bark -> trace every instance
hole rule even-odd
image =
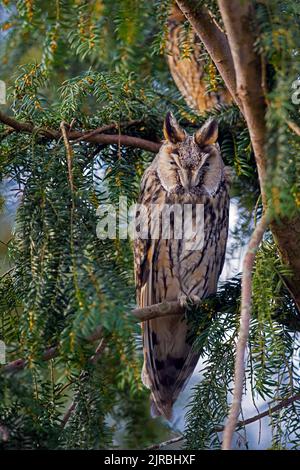
[[[244,383],[245,371],[245,354],[248,341],[251,315],[252,291],[252,273],[256,254],[264,234],[267,227],[267,219],[264,215],[257,225],[251,237],[243,263],[241,302],[241,311],[240,326],[236,351],[233,398],[228,420],[225,426],[224,432],[222,449],[227,450],[231,449],[231,445],[234,432],[236,428],[239,414],[240,414]]]
[[[132,311],[132,314],[141,322],[149,320],[154,318],[167,316],[174,315],[178,315],[183,314],[185,310],[183,306],[181,305],[179,301],[168,301],[142,308],[138,308]]]
[[[225,103],[229,104],[232,100],[231,95],[225,87],[218,86],[218,90],[207,92],[207,85],[204,79],[204,68],[205,64],[202,57],[203,47],[199,38],[193,29],[189,35],[188,43],[192,50],[189,53],[187,57],[183,57],[181,52],[183,27],[186,18],[176,4],[174,4],[168,21],[168,26],[167,51],[166,57],[170,72],[175,83],[189,107],[202,113],[221,103]]]
[[[254,48],[255,37],[252,30],[253,8],[252,2],[247,1],[233,0],[229,2],[225,0],[218,0],[219,6],[227,33],[228,40],[232,54],[236,77],[236,90],[242,105],[247,123],[256,160],[258,171],[263,202],[266,207],[266,200],[264,188],[264,184],[266,171],[266,162],[264,149],[266,134],[265,116],[266,106],[262,85],[261,62],[259,56],[256,55]]]
[[[290,276],[285,278],[285,283],[297,306],[300,313],[300,218],[298,217],[291,220],[284,220],[280,222],[271,222],[271,230],[276,244],[278,248],[283,262],[290,269]]]
[[[226,35],[219,26],[205,7],[197,7],[192,0],[177,0],[177,4],[196,32],[210,55],[224,81],[226,86],[236,103],[242,108],[240,100],[237,94],[235,73],[234,71],[233,60],[228,41]]]
[[[265,192],[265,183],[267,162],[265,152],[266,127],[265,122],[266,103],[264,98],[261,69],[261,62],[254,50],[255,35],[252,29],[253,21],[253,7],[252,2],[235,0],[229,2],[225,0],[219,0],[220,11],[225,25],[232,53],[237,79],[237,91],[242,102],[254,152],[257,166],[264,209],[267,210],[267,200]],[[272,221],[271,230],[283,261],[290,268],[291,276],[285,281],[300,311],[300,218],[296,217],[292,220]]]
[[[257,165],[264,209],[268,209],[265,191],[266,160],[265,149],[266,130],[265,119],[266,105],[264,94],[264,82],[261,71],[261,60],[254,52],[255,34],[252,28],[253,22],[253,4],[248,0],[242,1],[238,0],[218,0],[227,35],[218,27],[204,7],[195,9],[194,1],[188,0],[178,0],[177,3],[198,34],[215,63],[228,88],[243,112],[248,126]],[[300,311],[300,217],[296,216],[291,220],[273,221],[270,225],[271,230],[283,261],[290,269],[291,275],[285,282]],[[289,126],[297,135],[300,131],[297,126],[289,122]]]
[[[85,141],[93,143],[97,143],[107,145],[115,144],[138,148],[152,152],[157,153],[161,147],[161,143],[126,135],[115,134],[111,135],[102,133],[107,129],[107,125],[98,129],[87,131],[75,131],[67,132],[67,136],[70,141]],[[61,131],[47,128],[36,128],[31,124],[18,121],[6,115],[0,111],[0,121],[19,132],[32,133],[37,133],[45,137],[45,138],[59,140],[61,137]]]

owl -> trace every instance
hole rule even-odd
[[[165,139],[158,153],[142,177],[138,205],[144,208],[144,219],[138,213],[139,219],[137,225],[141,225],[141,219],[148,223],[147,236],[136,236],[134,243],[135,277],[138,306],[144,307],[165,301],[179,300],[184,306],[188,299],[201,300],[211,294],[216,292],[218,280],[223,267],[228,233],[230,172],[224,165],[217,140],[218,136],[218,126],[216,120],[209,120],[191,136],[180,126],[170,111],[165,118],[163,131]],[[167,317],[151,319],[142,323],[144,362],[142,373],[143,383],[151,390],[151,416],[161,415],[170,420],[172,416],[172,406],[191,375],[200,356],[193,348],[193,338],[184,315],[171,315]],[[184,237],[175,236],[174,218],[170,217],[169,237],[164,236],[160,225],[161,217],[155,218],[158,229],[153,237],[152,215],[155,207],[157,213],[161,214],[164,207],[183,207],[188,204],[192,209],[190,215],[192,227],[195,227],[196,207],[202,207],[202,243],[191,246]],[[182,218],[186,217],[186,211],[181,211]],[[185,226],[184,219],[181,226]]]

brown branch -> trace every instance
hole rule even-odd
[[[84,339],[89,342],[93,342],[98,340],[102,338],[103,331],[103,327],[100,325],[96,327],[92,334],[91,334]]]
[[[265,144],[266,136],[265,113],[267,104],[265,99],[264,70],[261,70],[262,62],[260,57],[256,55],[254,45],[256,38],[252,26],[254,25],[253,4],[250,0],[230,0],[218,0],[219,5],[226,31],[234,65],[236,80],[235,96],[237,95],[244,113],[249,131],[257,165],[263,204],[266,211],[267,201],[265,187],[266,167]],[[300,312],[300,246],[299,242],[300,230],[300,217],[296,215],[292,218],[284,218],[280,221],[272,222],[270,226],[275,242],[278,247],[281,257],[292,273],[285,281],[286,285],[295,300]],[[222,49],[219,52],[216,38],[219,33],[208,14],[201,8],[193,8],[194,3],[190,0],[177,0],[178,5],[186,12],[186,16],[198,32],[213,60],[213,56],[216,52],[216,47],[221,59]],[[298,126],[288,123],[291,129],[298,135],[299,131]],[[225,82],[226,70],[219,67],[219,71]],[[230,71],[229,61],[225,59],[225,63]],[[234,81],[230,80],[233,87]]]
[[[7,442],[9,439],[10,434],[8,429],[5,425],[1,424],[0,425],[0,433],[1,439],[3,442]]]
[[[133,309],[131,313],[137,321],[142,322],[156,318],[157,318],[175,315],[182,315],[185,311],[185,307],[181,305],[179,301],[165,301],[161,303],[155,304],[151,306]],[[98,326],[92,334],[85,338],[86,341],[93,342],[100,338],[99,349],[95,351],[95,355],[90,360],[97,359],[98,355],[101,353],[105,346],[101,339],[102,335],[102,327]],[[10,372],[21,370],[26,366],[27,361],[24,359],[18,359],[5,365],[2,370]],[[59,352],[58,347],[55,346],[46,350],[43,355],[43,360],[47,361],[57,356]]]
[[[218,0],[220,10],[227,34],[228,40],[232,55],[236,76],[236,91],[243,108],[249,131],[257,165],[262,197],[265,208],[266,206],[266,200],[264,184],[266,172],[265,158],[264,149],[266,132],[265,119],[266,104],[262,86],[262,80],[261,61],[255,50],[254,45],[256,38],[252,30],[253,20],[253,2],[246,0],[242,2],[239,0]]]
[[[72,414],[76,407],[76,403],[74,402],[72,402],[62,419],[61,424],[62,430],[65,427]]]
[[[166,44],[166,58],[170,72],[175,83],[186,102],[192,109],[200,111],[202,113],[214,107],[219,103],[232,103],[232,98],[226,87],[220,86],[211,91],[208,91],[204,77],[205,62],[202,56],[203,50],[201,41],[198,35],[194,29],[190,32],[188,41],[192,49],[191,53],[186,57],[182,56],[181,46],[182,40],[182,34],[186,18],[175,2],[172,7],[168,22],[168,34]]]
[[[74,191],[73,174],[72,168],[73,154],[73,150],[69,142],[67,133],[66,128],[66,123],[62,121],[60,126],[66,150],[67,159],[68,175],[70,186],[71,194],[73,195]],[[73,196],[72,197],[72,206],[74,210],[74,205]]]
[[[93,143],[98,143],[107,145],[118,144],[122,146],[138,148],[154,153],[158,152],[162,144],[155,142],[136,137],[116,134],[116,135],[101,134],[99,135],[90,137],[85,139],[87,141]],[[69,139],[72,140],[72,132],[69,136]]]
[[[136,125],[140,124],[144,121],[142,120],[132,120],[127,122],[119,123],[114,123],[108,124],[90,131],[87,131],[82,134],[78,139],[74,140],[73,144],[74,143],[77,143],[81,141],[85,140],[95,135],[100,134],[101,134],[110,130],[112,130],[120,128],[127,128]]]
[[[184,313],[185,309],[180,303],[179,301],[171,301],[169,302],[164,302],[147,307],[134,309],[131,314],[137,319],[135,320],[142,322],[154,318],[163,317],[173,315],[179,315]],[[94,354],[91,358],[91,362],[96,362],[105,347],[105,343],[102,339],[103,327],[99,325],[92,334],[85,338],[86,341],[93,342],[100,339],[100,342]],[[19,358],[3,366],[1,370],[5,372],[16,372],[25,368],[28,360]],[[58,356],[59,352],[58,346],[53,346],[53,347],[46,349],[41,360],[48,361]]]
[[[26,359],[17,359],[10,362],[2,367],[0,371],[7,372],[16,372],[22,370],[26,367],[27,361]],[[48,361],[58,356],[59,352],[59,346],[54,346],[45,350],[42,356],[42,361]],[[98,340],[102,337],[103,329],[99,325],[92,334],[85,338],[86,341],[91,342]]]
[[[231,447],[232,438],[236,427],[241,407],[245,370],[245,352],[248,340],[249,332],[249,327],[251,316],[252,279],[252,274],[256,253],[261,242],[268,224],[266,215],[264,215],[257,225],[251,237],[243,263],[242,280],[241,303],[241,311],[240,326],[236,352],[235,364],[234,385],[233,398],[231,407],[227,422],[224,431],[222,449],[228,451]]]
[[[94,354],[92,355],[90,359],[89,359],[92,364],[96,364],[98,361],[100,357],[106,346],[106,343],[104,338],[101,338],[99,343],[96,349]]]
[[[287,123],[289,127],[296,135],[300,136],[300,127],[298,125],[291,121],[287,121]]]
[[[183,314],[185,310],[183,306],[181,305],[179,301],[166,301],[161,303],[155,304],[151,306],[140,308],[134,309],[132,312],[133,316],[137,318],[141,322],[149,320],[155,318],[168,316],[173,315],[178,315]]]
[[[95,365],[98,361],[106,345],[105,339],[102,337],[100,341],[95,350],[95,353],[89,358],[89,362]],[[76,403],[77,402],[73,401],[67,410],[61,421],[61,427],[64,428],[72,415],[76,408]],[[79,377],[79,381],[84,375],[86,371],[82,370]],[[101,330],[102,332],[102,327]]]
[[[300,393],[293,396],[282,400],[276,405],[272,407],[267,410],[244,420],[238,422],[236,426],[237,430],[243,427],[253,423],[259,420],[269,416],[297,401],[300,401]],[[184,440],[184,436],[178,436],[174,438],[148,447],[147,446],[146,450],[155,449],[160,449],[166,446],[174,443],[179,442]],[[224,426],[219,426],[214,429],[215,432],[224,432]]]
[[[27,363],[27,361],[28,360],[20,358],[10,362],[2,367],[1,370],[5,372],[16,372],[24,369]],[[47,361],[56,357],[57,356],[59,351],[57,346],[53,346],[45,350],[42,356],[42,360]]]
[[[161,147],[161,143],[155,142],[140,138],[121,134],[113,134],[113,135],[98,133],[94,136],[94,129],[89,131],[75,131],[67,132],[68,140],[74,140],[78,142],[82,140],[93,143],[98,143],[108,145],[116,144],[130,147],[139,148],[150,152],[157,153]],[[0,121],[19,132],[34,133],[40,133],[46,138],[58,140],[62,137],[60,131],[47,128],[41,128],[35,127],[30,123],[24,123],[16,120],[6,115],[0,111]]]
[[[168,445],[179,442],[184,440],[184,437],[180,435],[176,437],[160,443],[159,444],[155,444],[148,447],[144,450],[149,450],[160,449]]]
[[[29,132],[29,133],[33,132],[34,127],[33,125],[29,123],[25,123],[15,120],[15,119],[8,116],[2,112],[0,110],[0,121],[10,127],[20,132]]]
[[[224,81],[226,86],[233,98],[242,111],[243,107],[236,90],[236,79],[232,55],[226,35],[221,29],[210,13],[205,7],[199,6],[192,0],[176,0],[179,7],[198,35],[203,43],[207,51],[211,57]]]

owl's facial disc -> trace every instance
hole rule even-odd
[[[205,164],[209,156],[214,153],[212,149],[214,148],[218,137],[218,125],[216,121],[212,119],[207,120],[202,127],[196,131],[193,136],[188,135],[186,131],[180,127],[173,114],[170,111],[166,116],[164,124],[164,135],[168,144],[172,149],[169,155],[171,155],[171,167],[176,170],[179,182],[187,192],[199,184],[201,178],[206,172],[208,165]]]
[[[199,146],[195,143],[194,138],[189,136],[185,141],[178,145],[174,150],[171,155],[176,166],[177,171],[180,182],[183,187],[185,191],[189,191],[193,188],[199,184],[200,179],[203,172],[203,168],[209,156],[209,152],[201,150]]]

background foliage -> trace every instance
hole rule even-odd
[[[99,240],[96,235],[98,205],[118,201],[119,195],[126,195],[129,203],[136,201],[141,174],[153,156],[145,151],[117,145],[106,146],[82,142],[73,144],[71,172],[63,140],[51,140],[38,132],[31,134],[9,132],[0,124],[0,179],[15,191],[18,208],[11,236],[6,233],[1,245],[7,261],[0,280],[0,333],[8,348],[8,360],[27,358],[26,368],[0,374],[0,448],[97,449],[115,446],[141,448],[167,437],[171,431],[163,422],[149,417],[148,392],[141,384],[140,373],[142,360],[140,329],[129,314],[135,303],[131,244],[126,240]],[[225,162],[236,170],[232,196],[239,209],[239,220],[233,235],[237,245],[243,245],[261,212],[258,182],[248,131],[235,105],[220,105],[201,116],[187,107],[173,84],[166,62],[167,20],[172,3],[129,0],[112,1],[54,0],[1,1],[1,77],[9,86],[8,107],[19,120],[32,122],[37,129],[47,127],[58,129],[63,120],[75,129],[90,129],[113,123],[119,132],[155,141],[162,139],[162,120],[167,110],[173,110],[187,128],[193,129],[212,115],[219,121],[221,150]],[[291,84],[299,72],[299,1],[269,0],[257,3],[258,49],[266,65],[266,96],[270,103],[268,117],[269,196],[274,213],[289,217],[299,210],[299,142],[286,125],[289,118],[299,124],[299,114],[290,101]],[[252,322],[246,386],[250,388],[254,399],[259,396],[275,401],[297,393],[299,386],[293,360],[296,332],[299,328],[299,314],[282,281],[290,273],[281,265],[274,242],[268,233],[257,258],[254,276],[254,313]],[[189,309],[188,316],[193,323],[202,357],[202,379],[194,391],[187,415],[186,441],[188,448],[220,447],[220,428],[228,411],[227,396],[232,386],[234,351],[239,315],[240,278],[236,277],[220,286],[220,291],[197,310]],[[299,447],[299,405],[294,403],[272,416],[273,448]],[[208,91],[221,82],[207,55],[203,54]],[[103,350],[97,360],[91,360],[97,344],[86,340],[101,326]],[[44,360],[45,350],[58,346],[60,354],[48,361]],[[191,46],[183,33],[182,54],[188,57]],[[11,197],[7,191],[3,191],[3,214]],[[208,3],[218,18],[215,2]]]

